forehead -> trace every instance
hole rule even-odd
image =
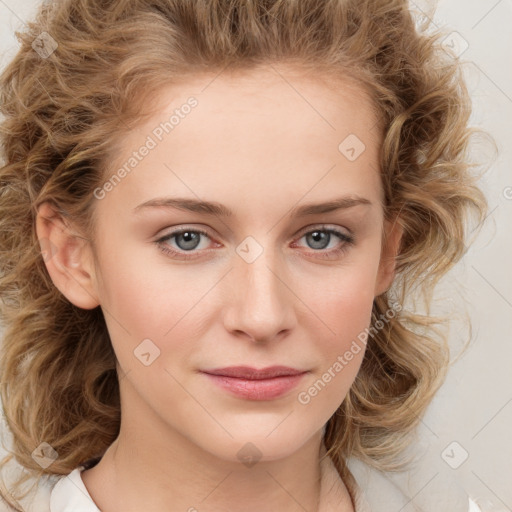
[[[376,110],[365,86],[348,76],[307,72],[289,65],[259,67],[249,70],[224,70],[218,74],[206,73],[191,75],[188,79],[161,89],[154,100],[156,105],[154,118],[144,124],[146,131],[160,116],[167,120],[177,106],[182,105],[191,95],[197,98],[200,108],[194,109],[194,116],[201,124],[206,121],[213,121],[220,126],[222,118],[235,117],[237,127],[249,125],[253,122],[285,127],[290,130],[308,125],[313,136],[315,130],[320,132],[329,127],[332,130],[352,128],[364,139],[366,130],[371,130],[377,121]]]
[[[127,162],[131,154],[151,140],[151,150],[136,164],[113,194],[128,194],[131,201],[156,195],[160,187],[205,197],[213,197],[220,201],[228,183],[231,192],[272,194],[283,188],[301,193],[321,181],[323,188],[343,184],[360,189],[351,191],[362,196],[367,187],[378,188],[377,173],[380,142],[374,105],[364,89],[352,80],[305,73],[292,68],[270,66],[252,70],[197,74],[182,81],[162,88],[153,100],[152,115],[123,138],[121,146],[109,170],[110,174]]]
[[[199,137],[186,137],[203,132],[209,132],[208,140],[200,140],[205,143],[214,138],[217,144],[225,133],[239,140],[250,130],[256,127],[269,134],[278,129],[289,134],[306,132],[311,140],[315,142],[315,136],[322,137],[326,131],[337,132],[338,137],[349,131],[370,144],[377,134],[377,118],[376,109],[364,85],[357,82],[349,75],[315,72],[286,64],[275,65],[271,64],[250,69],[236,70],[226,69],[216,73],[206,72],[186,75],[178,82],[162,87],[152,100],[150,108],[146,109],[146,117],[132,133],[124,137],[124,148],[136,141],[139,134],[147,134],[157,130],[156,136],[168,139],[186,138],[199,139]],[[171,127],[173,137],[168,137],[170,130],[158,130],[158,125],[170,121],[176,125]],[[186,104],[192,96],[198,105],[191,110]],[[173,112],[181,115],[179,119],[171,120]],[[187,107],[185,113],[179,112],[183,106]]]

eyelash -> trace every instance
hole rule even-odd
[[[314,232],[322,232],[332,234],[340,238],[343,243],[340,247],[326,251],[324,250],[313,251],[314,253],[318,253],[318,256],[323,259],[330,259],[334,257],[341,256],[350,246],[354,244],[354,237],[346,234],[333,228],[326,228],[322,226],[313,228],[308,231],[304,232],[300,235],[299,239]],[[165,242],[186,232],[198,233],[207,237],[210,238],[209,234],[205,230],[198,228],[180,228],[180,229],[172,232],[155,241],[155,242],[161,251],[166,254],[174,257],[178,256],[180,259],[187,260],[195,259],[201,256],[189,250],[193,254],[187,254],[187,251],[181,251],[169,248],[169,247]]]

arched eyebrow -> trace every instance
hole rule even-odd
[[[172,208],[207,215],[225,217],[231,217],[235,215],[229,208],[222,204],[217,202],[206,201],[189,198],[173,197],[162,197],[152,199],[140,204],[133,209],[133,213],[137,213],[146,208]],[[290,217],[303,217],[327,213],[338,210],[351,208],[360,205],[371,206],[372,202],[366,198],[357,196],[344,196],[326,202],[318,203],[309,203],[293,208],[289,214]]]

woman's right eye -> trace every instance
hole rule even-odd
[[[197,258],[199,255],[195,253],[187,254],[189,252],[195,251],[200,243],[202,237],[210,238],[206,231],[199,229],[186,229],[181,228],[165,235],[157,240],[155,242],[163,252],[174,257],[185,259]],[[174,239],[178,248],[174,248],[167,242]]]

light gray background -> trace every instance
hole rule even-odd
[[[481,183],[490,203],[490,214],[485,228],[460,264],[444,279],[438,292],[438,311],[448,313],[453,319],[449,341],[455,352],[459,351],[466,332],[462,323],[465,313],[472,319],[473,328],[471,348],[453,365],[445,384],[433,402],[419,430],[419,440],[415,449],[418,455],[417,469],[413,480],[414,500],[400,509],[406,512],[415,504],[423,503],[422,497],[433,491],[436,482],[442,481],[459,486],[471,497],[490,500],[501,510],[512,511],[512,276],[510,269],[512,249],[512,0],[440,0],[434,19],[436,25],[458,32],[458,49],[466,40],[469,48],[458,57],[465,63],[465,72],[474,103],[473,124],[489,131],[498,143],[499,155]],[[18,45],[14,35],[32,15],[38,3],[33,0],[0,0],[0,67],[4,66],[16,52]],[[428,13],[433,3],[419,0],[410,6],[419,13]],[[456,465],[467,452],[468,459],[455,470],[448,463]]]

